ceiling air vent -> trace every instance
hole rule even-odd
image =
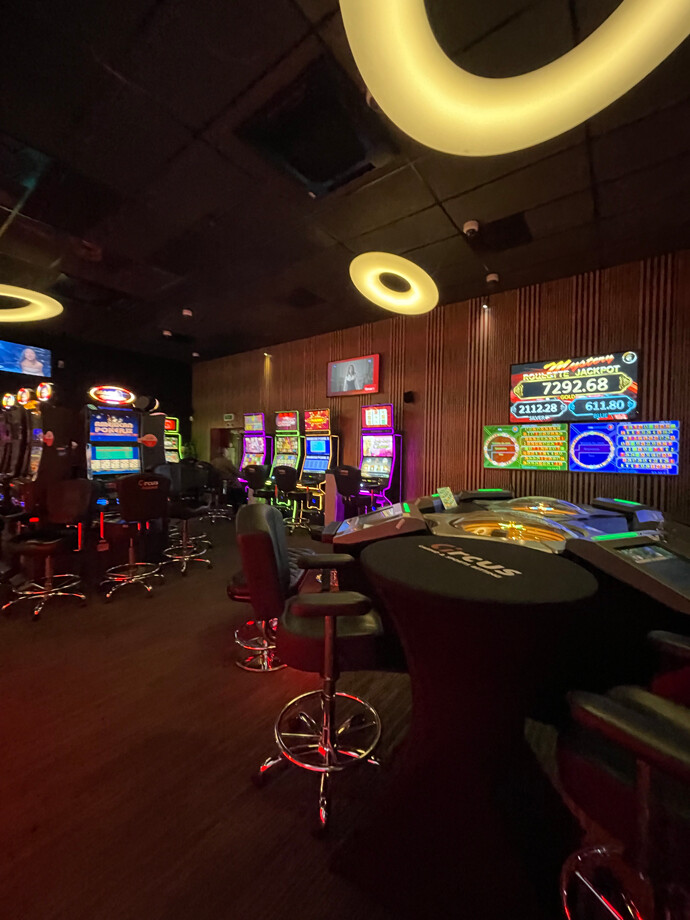
[[[258,111],[239,127],[238,136],[304,185],[314,197],[322,196],[387,162],[396,151],[378,116],[368,106],[365,98],[337,65],[325,56],[317,59],[288,86],[275,95]]]
[[[533,238],[523,212],[521,212],[487,223],[481,223],[479,233],[467,240],[476,252],[499,252],[511,249],[531,242]]]

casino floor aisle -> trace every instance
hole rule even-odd
[[[246,607],[228,602],[224,585],[239,565],[231,524],[212,526],[214,570],[195,570],[185,579],[171,571],[149,599],[135,587],[124,590],[109,606],[93,595],[85,609],[57,603],[35,624],[22,612],[0,622],[0,736],[3,740],[3,819],[0,825],[0,894],[3,917],[14,920],[222,920],[232,917],[387,920],[392,915],[328,870],[328,854],[379,793],[381,780],[362,770],[337,778],[335,822],[330,840],[316,841],[309,833],[316,779],[291,770],[259,792],[248,782],[251,772],[273,748],[272,723],[285,701],[317,685],[318,677],[287,670],[268,675],[249,675],[234,666],[233,629],[246,615]],[[346,674],[342,686],[371,700],[381,713],[385,728],[383,755],[401,739],[409,717],[409,680],[405,674]]]

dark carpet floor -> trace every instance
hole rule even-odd
[[[317,685],[317,676],[287,670],[265,675],[248,674],[234,666],[233,628],[246,617],[247,607],[228,601],[224,586],[239,564],[230,523],[209,527],[216,544],[209,554],[214,570],[197,567],[185,578],[172,571],[149,599],[140,588],[123,589],[109,605],[93,592],[85,609],[64,600],[47,606],[39,623],[30,622],[29,611],[15,608],[11,618],[0,618],[0,916],[5,920],[234,920],[245,917],[305,920],[387,920],[391,915],[327,869],[329,852],[376,798],[386,778],[365,767],[334,779],[334,824],[328,841],[315,840],[310,833],[319,779],[296,769],[286,771],[261,791],[250,784],[250,774],[273,749],[272,724],[278,710],[292,697]],[[381,750],[383,759],[404,733],[409,713],[409,680],[404,674],[344,674],[340,687],[368,698],[381,713],[385,733]]]

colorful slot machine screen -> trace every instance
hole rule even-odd
[[[483,455],[485,468],[559,471],[568,471],[568,427],[565,423],[538,425],[486,426],[483,429]]]
[[[93,475],[111,475],[115,474],[122,475],[129,473],[139,472],[141,468],[139,449],[133,445],[91,445],[91,454],[90,467]]]
[[[253,414],[244,414],[244,430],[247,432],[264,432],[264,420],[263,413],[255,413]]]
[[[89,420],[89,439],[90,443],[107,442],[129,442],[136,441],[139,436],[139,416],[133,412],[104,409],[91,412]]]
[[[275,441],[276,449],[276,453],[293,453],[297,454],[299,451],[299,438],[295,435],[277,435]]]
[[[166,417],[164,421],[164,428],[165,432],[172,432],[177,433],[179,430],[179,419],[172,417]]]
[[[314,432],[330,432],[330,409],[323,410],[309,410],[305,411],[305,432],[309,433]]]
[[[299,427],[298,416],[298,412],[294,411],[275,412],[275,424],[276,432],[281,431],[297,431]]]
[[[244,447],[246,453],[257,454],[263,454],[265,445],[263,437],[257,436],[250,436],[244,438]]]
[[[602,472],[662,475],[678,475],[680,428],[678,420],[639,423],[621,422],[574,424],[570,426],[570,470],[577,472]]]
[[[634,350],[604,355],[515,365],[511,367],[510,422],[522,422],[627,420],[638,417],[638,375],[639,356]]]
[[[372,428],[393,428],[393,409],[392,405],[379,405],[377,406],[368,406],[362,407],[361,425],[363,429]]]
[[[394,452],[393,435],[364,435],[362,439],[363,443],[363,456],[367,457],[392,457]]]

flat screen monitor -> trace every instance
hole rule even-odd
[[[375,354],[328,363],[328,386],[327,395],[331,397],[345,395],[356,395],[377,393],[379,389],[379,354]]]
[[[322,410],[309,410],[305,411],[305,433],[325,432],[324,433],[330,432],[330,409]]]
[[[299,431],[299,413],[296,411],[284,411],[275,413],[275,428],[276,432],[282,431],[295,432]]]
[[[388,479],[391,473],[393,458],[388,456],[369,456],[362,459],[361,471],[363,478],[368,479],[372,478],[377,479]]]
[[[108,442],[112,443],[137,441],[139,435],[139,417],[137,413],[130,411],[117,411],[110,409],[90,411],[89,418],[89,439],[90,443]]]
[[[515,365],[511,366],[510,422],[582,421],[593,420],[623,420],[637,418],[639,398],[638,387],[638,354],[634,351]]]
[[[620,422],[571,424],[570,429],[570,439],[569,454],[571,471],[586,472],[668,475],[677,475],[679,470],[679,452],[680,426],[678,421],[659,421],[640,423]]]
[[[90,445],[90,469],[93,476],[105,475],[122,475],[141,471],[141,464],[139,448],[133,445]]]
[[[246,453],[244,459],[244,466],[253,465],[262,465],[264,458],[264,453]]]
[[[483,426],[483,463],[485,468],[560,471],[568,471],[568,425],[560,424],[527,425]]]
[[[303,467],[303,472],[324,474],[328,468],[330,457],[330,447],[328,438],[320,437],[306,437],[306,444],[305,459]]]
[[[393,428],[393,409],[392,405],[379,405],[375,406],[366,406],[361,408],[361,425],[362,429]]]
[[[275,440],[275,448],[276,454],[292,453],[297,455],[299,452],[299,437],[296,435],[276,435]]]
[[[280,454],[275,454],[274,467],[285,466],[293,468],[297,468],[298,462],[298,454],[294,453]]]
[[[244,441],[244,446],[245,454],[250,453],[254,453],[263,455],[265,450],[265,440],[263,436],[245,436]]]
[[[393,435],[362,435],[362,451],[364,457],[394,457],[394,439]]]
[[[0,370],[10,372],[43,377],[50,377],[52,372],[51,350],[31,346],[27,346],[0,340]]]
[[[247,432],[264,432],[264,417],[263,413],[244,414],[244,430]]]

